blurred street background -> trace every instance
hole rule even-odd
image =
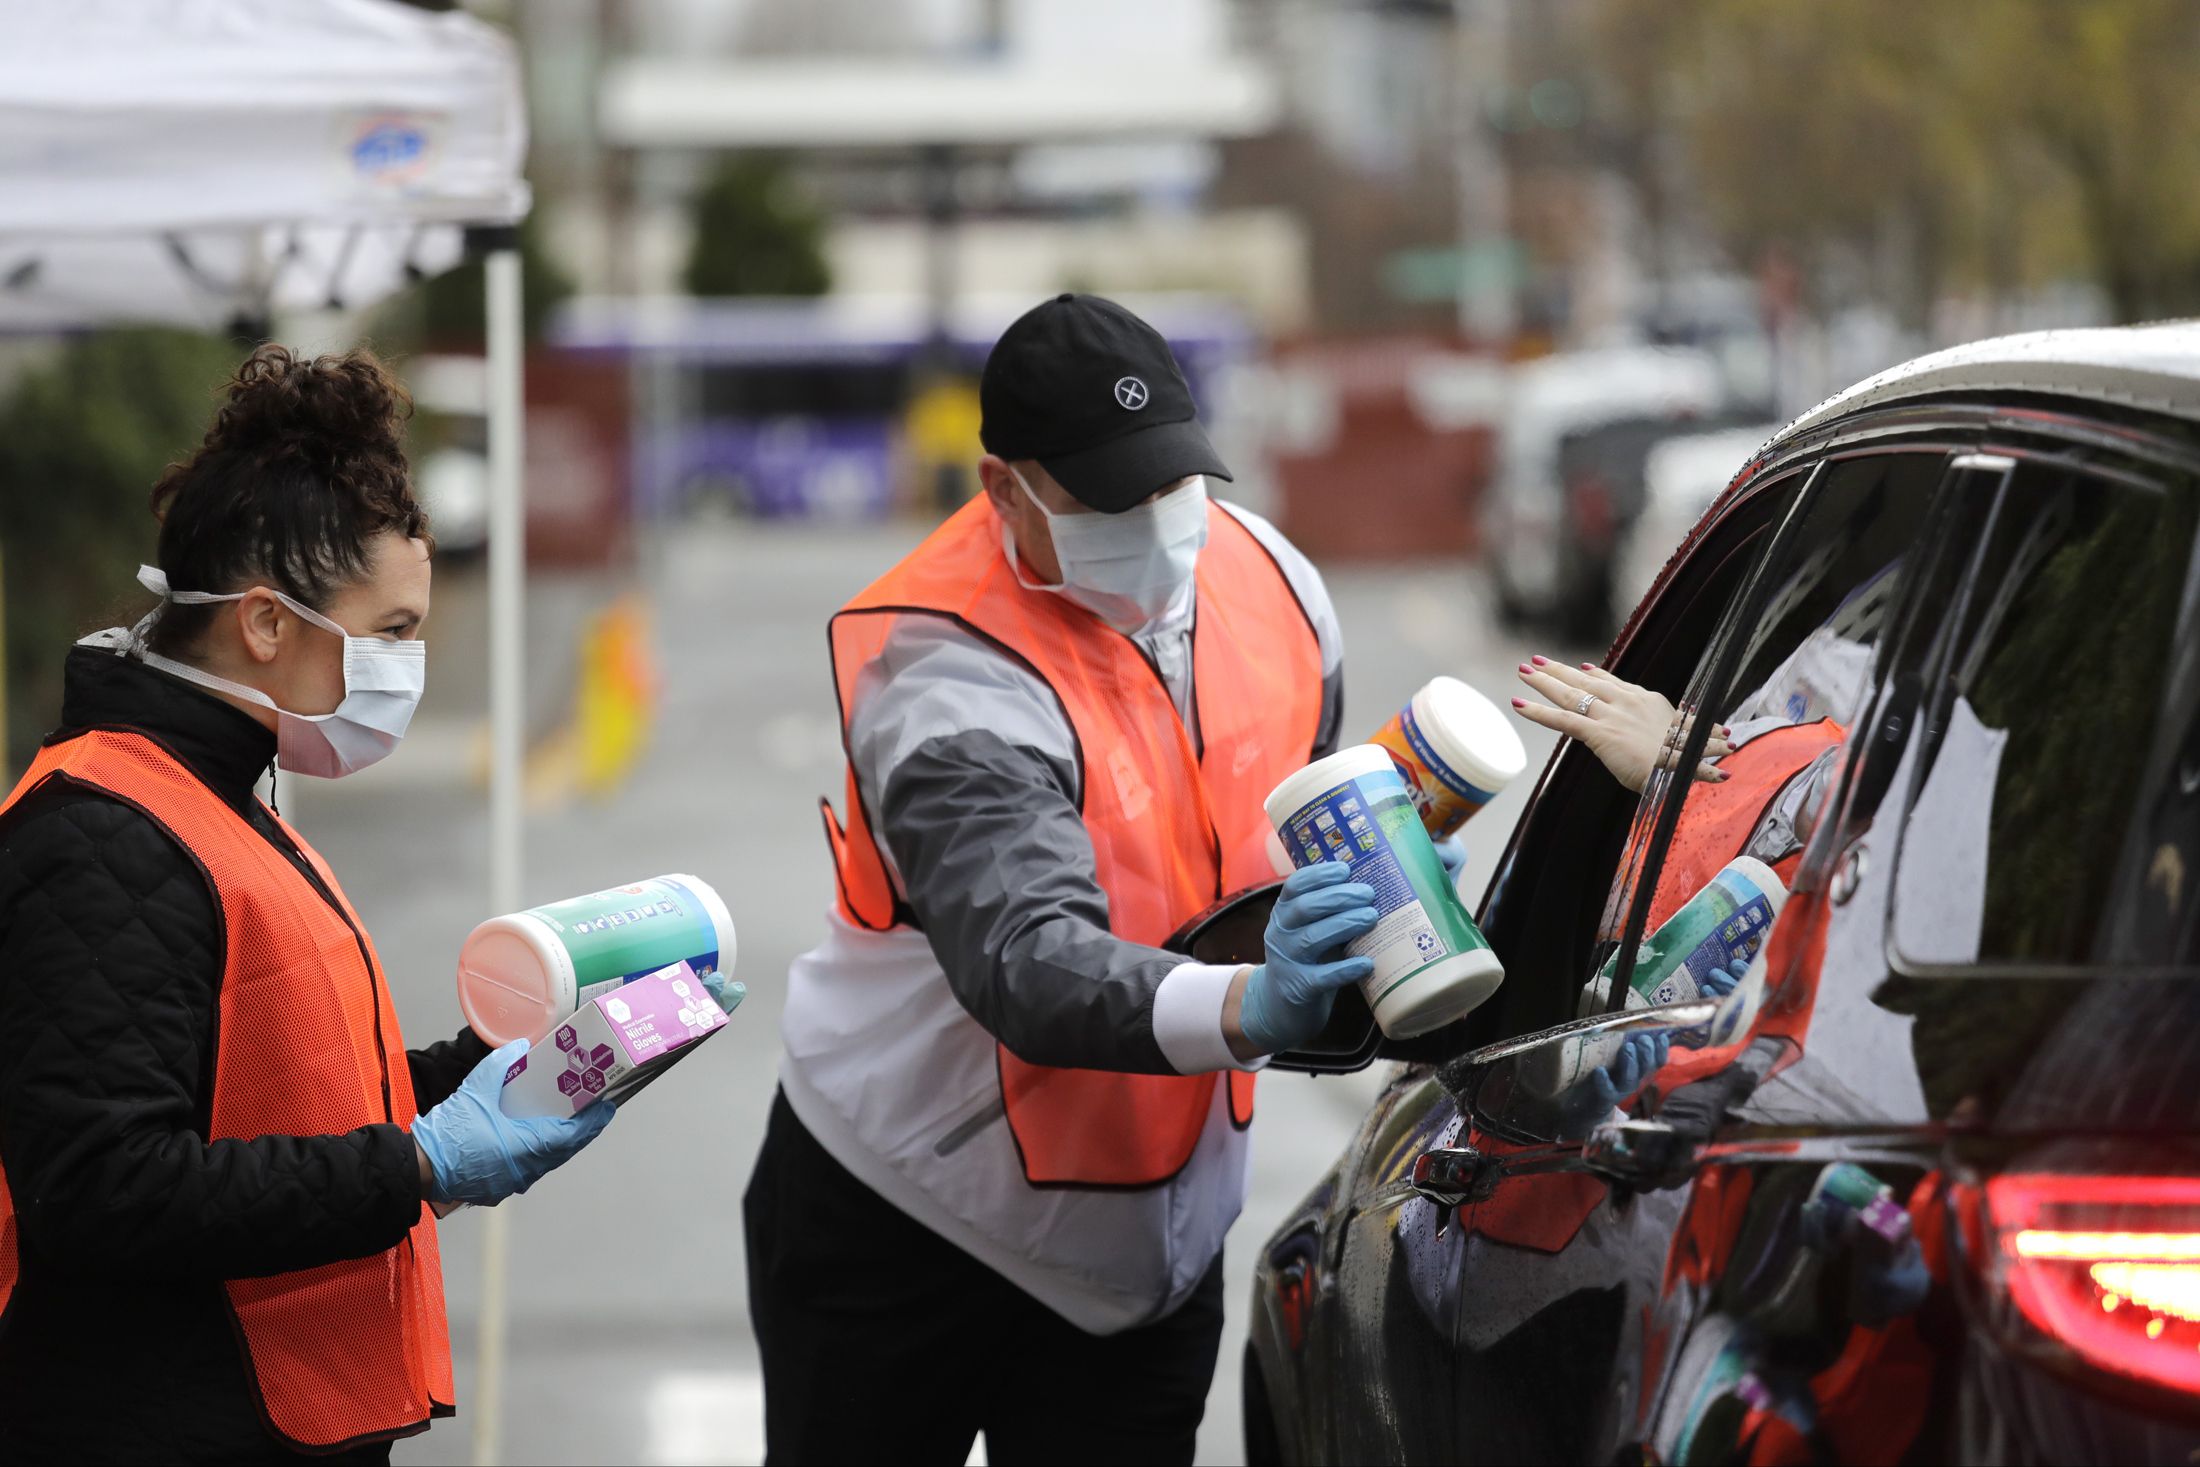
[[[1839,6],[1708,0],[481,0],[455,8],[508,36],[523,68],[533,208],[518,232],[525,292],[526,904],[675,870],[714,882],[735,915],[749,1000],[731,1030],[626,1112],[607,1141],[513,1207],[500,1451],[508,1461],[755,1461],[761,1449],[761,1391],[746,1321],[739,1201],[772,1093],[786,963],[820,936],[831,885],[815,800],[841,788],[824,619],[976,489],[977,370],[1004,325],[1057,290],[1121,298],[1171,338],[1242,502],[1272,517],[1328,574],[1348,638],[1348,733],[1372,731],[1431,675],[1449,672],[1502,699],[1528,652],[1596,657],[1704,508],[1780,422],[1837,389],[1931,347],[2014,330],[2186,315],[2200,303],[2200,10],[2178,0],[1854,0]],[[388,293],[275,289],[294,251],[257,254],[220,280],[183,257],[131,284],[129,309],[57,295],[57,254],[0,242],[0,763],[17,772],[58,715],[62,654],[73,637],[144,613],[131,577],[154,543],[144,497],[162,466],[197,442],[225,373],[263,336],[315,351],[372,342],[414,389],[411,456],[440,538],[427,703],[399,755],[341,784],[285,780],[276,798],[333,863],[379,942],[414,1044],[456,1031],[455,953],[488,906],[488,501],[482,266],[463,262]],[[1350,1137],[1375,1078],[1264,1080],[1253,1199],[1231,1242],[1231,1317],[1200,1460],[1239,1460],[1237,1357],[1252,1252]],[[463,1415],[396,1449],[400,1463],[472,1461],[483,1215],[443,1227]],[[1532,781],[1525,779],[1468,828],[1476,897]],[[1537,767],[1551,744],[1522,725]]]

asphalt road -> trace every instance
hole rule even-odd
[[[583,615],[636,583],[652,603],[665,687],[653,748],[632,780],[605,800],[546,798],[528,816],[524,899],[541,902],[671,870],[698,873],[724,893],[740,931],[739,971],[751,995],[727,1032],[633,1103],[591,1151],[510,1205],[510,1346],[503,1385],[502,1454],[506,1462],[756,1462],[762,1451],[761,1380],[746,1315],[739,1204],[773,1092],[784,976],[789,960],[820,937],[831,887],[815,800],[839,792],[840,762],[823,632],[826,615],[918,538],[913,525],[830,532],[723,525],[680,533],[634,577],[535,577],[529,624],[539,654],[529,698],[538,727],[551,726],[571,685],[570,642]],[[285,788],[283,804],[331,861],[380,945],[409,1041],[419,1045],[458,1030],[454,961],[463,936],[486,914],[486,797],[478,782],[482,605],[478,571],[454,566],[438,577],[428,696],[413,738],[387,763],[339,784]],[[1532,649],[1494,628],[1480,584],[1465,565],[1435,561],[1402,568],[1335,568],[1329,577],[1347,637],[1348,734],[1372,732],[1426,677],[1449,671],[1502,698],[1514,690],[1513,665]],[[1200,1462],[1242,1461],[1237,1374],[1252,1259],[1261,1241],[1347,1142],[1378,1078],[1263,1080],[1252,1195],[1228,1249],[1230,1323],[1200,1442]],[[398,1463],[470,1462],[485,1214],[472,1211],[441,1225],[461,1415],[396,1448]],[[1475,902],[1552,741],[1525,723],[1531,772],[1471,823],[1465,891]]]

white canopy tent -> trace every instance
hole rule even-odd
[[[460,225],[511,225],[527,213],[525,114],[514,50],[505,36],[464,14],[433,14],[380,0],[13,0],[0,53],[0,325],[61,326],[114,318],[202,323],[213,313],[362,303],[458,259]]]
[[[267,322],[278,310],[361,305],[461,259],[465,229],[487,242],[491,774],[489,911],[520,906],[522,593],[520,272],[513,227],[527,212],[525,112],[516,49],[504,34],[463,13],[430,13],[386,0],[9,0],[0,50],[0,330],[78,329],[107,322],[150,321],[201,326]],[[477,1459],[495,1458],[503,1330],[504,1214],[489,1214],[475,1436]]]

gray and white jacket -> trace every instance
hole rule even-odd
[[[1113,937],[1081,811],[1076,735],[1052,690],[1027,667],[946,618],[903,616],[873,661],[858,672],[848,716],[855,780],[889,871],[918,925],[876,934],[829,914],[827,937],[790,968],[781,1083],[802,1122],[865,1183],[1084,1329],[1108,1334],[1173,1312],[1212,1261],[1245,1199],[1247,1136],[1231,1124],[1223,1085],[1190,1163],[1170,1182],[1137,1191],[1035,1187],[1027,1182],[1002,1109],[995,1040],[1031,1064],[1164,1074],[1241,1068],[1221,1034],[1222,1001],[1235,972]],[[1325,678],[1317,749],[1334,746],[1342,707],[1342,635],[1318,571],[1264,519],[1221,501],[1274,556],[1317,632]],[[1190,596],[1133,638],[1163,680],[1198,747],[1191,669],[1194,598]]]

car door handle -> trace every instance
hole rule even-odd
[[[1416,1158],[1410,1174],[1410,1186],[1414,1193],[1435,1205],[1437,1212],[1436,1236],[1443,1237],[1457,1208],[1486,1194],[1494,1170],[1492,1160],[1484,1153],[1472,1147],[1430,1149]]]
[[[1490,1167],[1490,1159],[1483,1153],[1471,1147],[1431,1149],[1417,1157],[1412,1168],[1410,1185],[1416,1194],[1441,1206],[1454,1208],[1475,1199],[1477,1191]]]

